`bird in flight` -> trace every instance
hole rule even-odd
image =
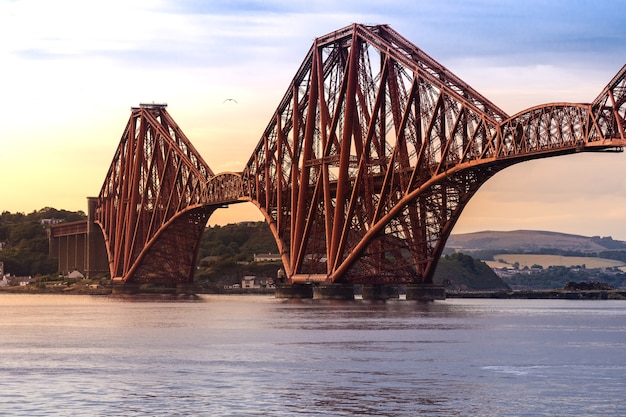
[[[227,101],[231,101],[237,104],[239,103],[234,99],[232,98],[228,98],[226,99],[225,99],[223,103],[226,103]]]

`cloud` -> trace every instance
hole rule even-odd
[[[182,0],[180,1],[173,1],[163,8],[172,13],[176,13],[198,15],[231,15],[236,16],[256,14],[279,14],[292,13],[297,6],[297,2],[272,1],[270,0],[266,1],[260,0],[255,1],[251,0],[240,1],[220,0],[208,1],[188,0]]]
[[[73,0],[46,1],[36,0],[28,2],[0,2],[0,34],[11,43],[0,48],[22,59],[38,60],[61,59],[109,59],[119,64],[134,67],[157,65],[171,67],[232,67],[261,62],[285,62],[303,57],[314,38],[355,22],[373,24],[388,23],[410,40],[441,61],[481,56],[501,66],[505,63],[519,65],[530,61],[548,64],[558,62],[570,55],[587,62],[592,54],[616,57],[616,51],[625,51],[626,30],[618,14],[610,11],[618,2],[611,0],[601,6],[581,1],[573,5],[563,1],[547,2],[536,0],[521,3],[509,1],[392,1],[351,0],[343,2],[319,1],[308,2],[264,1],[162,1],[158,2],[113,0],[105,3],[89,3]]]

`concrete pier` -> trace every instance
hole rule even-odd
[[[313,299],[324,300],[354,300],[354,288],[352,284],[324,284],[320,285],[313,286]]]
[[[116,295],[117,294],[123,294],[127,295],[131,294],[135,294],[139,293],[140,286],[137,284],[130,284],[118,283],[114,282],[112,286],[112,294]]]
[[[362,286],[362,298],[365,300],[379,300],[398,299],[398,290],[397,286],[384,284],[369,284]]]
[[[428,301],[441,300],[445,300],[446,297],[445,292],[445,288],[442,286],[430,284],[414,284],[410,285],[406,285],[406,299],[409,300]]]
[[[275,298],[290,299],[308,299],[313,298],[313,284],[278,284],[275,289]]]
[[[351,284],[278,284],[275,290],[275,298],[292,299],[337,300],[355,300],[355,295],[354,286]],[[406,285],[406,300],[431,301],[445,299],[445,289],[442,285]],[[399,290],[397,286],[385,284],[362,285],[362,296],[363,300],[373,300],[381,301],[399,298]]]

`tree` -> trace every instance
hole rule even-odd
[[[434,278],[434,283],[447,285],[454,289],[475,291],[486,290],[508,290],[509,286],[499,278],[488,265],[481,261],[463,253],[454,253],[441,258],[437,267]]]
[[[0,259],[5,265],[5,271],[19,276],[50,274],[57,272],[57,263],[55,259],[49,258],[49,243],[46,229],[40,220],[50,218],[68,222],[86,219],[85,213],[81,211],[73,212],[47,207],[28,214],[18,213],[12,213],[5,211],[0,214],[0,241],[6,244],[5,248],[0,252]]]

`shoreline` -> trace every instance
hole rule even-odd
[[[570,290],[554,289],[556,290],[526,290],[504,291],[482,291],[454,292],[446,293],[446,298],[481,298],[504,299],[555,299],[578,300],[626,300],[626,290],[622,289],[608,290],[578,290],[574,291]]]
[[[497,299],[555,299],[578,300],[626,300],[626,289],[604,290],[571,290],[556,289],[552,290],[524,290],[504,291],[500,290],[492,291],[476,291],[446,292],[446,298],[474,298]],[[111,287],[91,288],[81,287],[77,288],[67,287],[60,289],[42,289],[29,286],[23,287],[0,287],[0,294],[56,294],[105,296],[115,294]],[[275,290],[253,290],[235,289],[216,292],[209,292],[201,291],[194,293],[198,295],[273,295]],[[160,294],[156,292],[145,292],[145,294]],[[144,294],[143,291],[136,294]]]

